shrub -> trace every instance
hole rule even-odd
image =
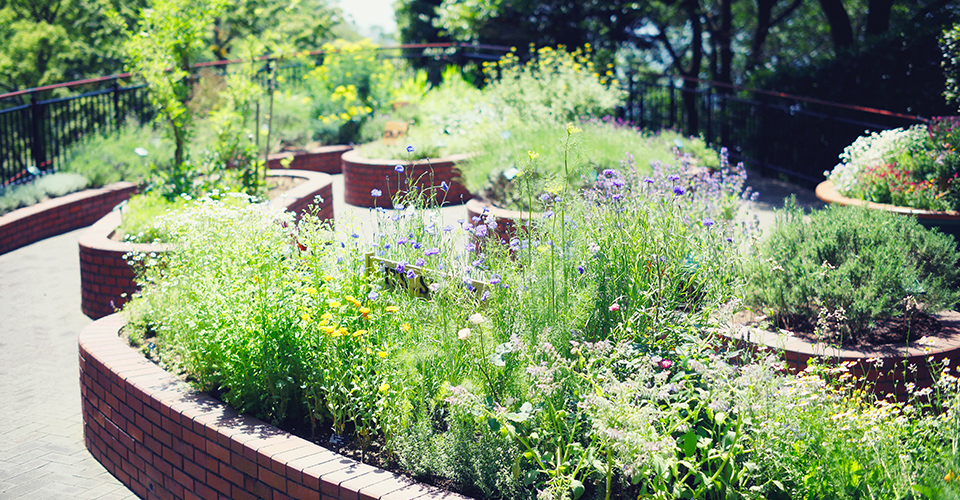
[[[129,117],[126,122],[116,133],[111,134],[95,135],[69,149],[62,171],[79,173],[88,178],[92,186],[97,187],[120,181],[142,182],[150,177],[151,164],[168,164],[172,158],[172,143],[166,139],[153,127],[141,125]]]
[[[808,222],[802,210],[790,202],[777,215],[775,227],[760,245],[757,257],[747,271],[746,303],[761,309],[782,324],[795,314],[813,323],[824,313],[836,320],[828,339],[852,342],[867,332],[875,320],[911,314],[913,301],[921,302],[926,313],[935,313],[956,304],[960,296],[957,286],[959,274],[957,266],[960,256],[951,237],[924,228],[911,218],[878,210],[832,207],[810,214]]]
[[[54,198],[85,189],[89,183],[85,176],[69,173],[54,173],[36,179],[30,183],[5,187],[0,187],[0,215],[17,209],[35,204],[48,198]]]

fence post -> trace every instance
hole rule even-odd
[[[115,125],[114,129],[118,130],[122,124],[125,118],[121,115],[120,100],[120,93],[119,80],[115,78],[113,82],[112,93],[112,98],[114,107]]]
[[[31,151],[34,161],[34,165],[38,168],[43,168],[47,162],[46,158],[45,143],[43,133],[44,108],[40,105],[35,93],[31,93],[30,99],[31,105],[31,128],[32,136]]]

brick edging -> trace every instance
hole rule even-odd
[[[81,311],[94,320],[112,313],[126,302],[130,296],[138,290],[133,269],[127,263],[123,256],[131,251],[147,253],[166,251],[166,246],[149,244],[132,244],[114,241],[109,238],[121,222],[121,213],[111,211],[85,231],[79,238],[79,250],[81,281]],[[334,221],[333,204],[332,177],[323,173],[293,170],[271,170],[267,173],[272,176],[294,176],[308,179],[271,201],[299,216],[319,197],[322,201],[318,215],[323,220]]]
[[[466,497],[419,483],[411,479],[352,460],[237,411],[189,386],[151,362],[123,342],[119,334],[125,323],[118,313],[94,322],[81,331],[78,338],[83,421],[85,445],[96,460],[140,498],[283,499],[312,499],[389,500],[434,499],[461,500]]]
[[[108,213],[118,204],[127,199],[136,192],[138,186],[129,182],[117,182],[101,188],[84,190],[48,200],[4,214],[0,218],[0,255],[47,238],[90,225]]]
[[[342,154],[353,149],[350,145],[332,145],[313,148],[305,150],[271,154],[268,158],[267,165],[268,169],[283,169],[282,161],[290,158],[290,163],[286,168],[298,170],[312,171],[333,174],[341,174],[341,158]]]
[[[820,343],[814,343],[792,335],[780,334],[751,327],[743,326],[737,332],[724,335],[730,340],[747,342],[752,345],[765,347],[783,353],[783,358],[790,372],[797,373],[805,369],[809,360],[814,357],[823,359],[834,364],[850,362],[849,374],[875,382],[874,390],[880,397],[892,392],[900,400],[908,395],[905,386],[905,382],[914,382],[916,389],[931,387],[936,373],[933,369],[939,370],[939,362],[947,357],[954,362],[960,359],[960,311],[945,311],[936,316],[943,326],[938,336],[932,339],[933,344],[926,346],[916,339],[908,345],[885,348],[868,351],[839,348]],[[872,359],[882,360],[882,366],[876,366]],[[910,364],[914,366],[913,370],[909,369]]]
[[[394,159],[369,159],[354,150],[343,154],[341,160],[344,179],[344,194],[346,203],[355,206],[371,208],[376,206],[388,208],[392,208],[391,198],[398,192],[398,187],[406,187],[409,178],[420,192],[432,190],[434,200],[445,205],[460,204],[472,198],[471,194],[460,182],[456,164],[467,160],[471,155],[459,154],[437,159],[422,160],[414,162]],[[370,194],[373,189],[379,189],[383,194],[377,199]],[[398,164],[404,167],[404,173],[396,173],[395,168]],[[449,189],[445,192],[439,188],[443,182],[447,183]]]

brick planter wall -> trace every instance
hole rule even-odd
[[[110,240],[111,235],[121,223],[121,213],[111,212],[97,222],[81,235],[79,243],[81,282],[81,311],[91,319],[98,319],[114,312],[127,301],[130,296],[138,290],[133,270],[122,257],[131,250],[146,253],[163,251],[167,248],[163,245],[141,244],[132,244]],[[313,172],[289,170],[270,170],[267,175],[300,177],[308,179],[271,201],[297,214],[299,218],[318,196],[324,200],[318,213],[321,219],[332,221],[334,217],[333,208],[332,179],[328,174]]]
[[[41,240],[92,224],[109,212],[118,204],[127,199],[136,192],[136,185],[128,182],[119,182],[101,188],[85,190],[49,200],[5,214],[0,217],[0,255]]]
[[[460,500],[465,497],[418,483],[410,479],[349,459],[248,416],[242,415],[213,398],[197,392],[143,357],[123,342],[118,333],[125,323],[119,315],[112,315],[90,324],[79,335],[80,380],[85,443],[92,456],[139,497],[147,499],[178,499],[193,498],[234,500],[255,499],[389,500],[434,499]]]
[[[913,382],[918,390],[932,386],[934,373],[931,368],[938,370],[943,359],[948,358],[952,361],[951,365],[955,367],[960,358],[960,312],[948,311],[937,315],[943,327],[932,345],[925,346],[915,341],[906,346],[897,346],[869,351],[839,348],[819,343],[813,343],[797,337],[784,335],[745,326],[738,333],[727,336],[733,341],[744,341],[753,348],[763,346],[782,353],[788,369],[794,374],[805,369],[809,360],[815,356],[833,364],[852,362],[849,374],[875,382],[874,391],[880,398],[890,393],[903,402],[907,397],[906,382]],[[877,367],[866,360],[873,358],[882,359],[882,367]],[[915,367],[915,371],[905,368],[904,362]]]
[[[398,193],[398,182],[400,187],[406,187],[408,179],[412,179],[418,190],[422,192],[429,190],[437,203],[442,202],[446,205],[459,204],[471,198],[471,194],[457,180],[459,175],[456,169],[456,163],[466,161],[469,155],[453,155],[448,157],[426,161],[411,162],[406,160],[372,159],[365,158],[355,151],[350,151],[342,155],[342,172],[344,176],[345,196],[346,203],[356,206],[371,208],[375,206],[391,208],[393,195]],[[373,189],[379,189],[383,195],[376,199],[370,194]],[[400,175],[394,170],[396,165],[403,165],[406,170]],[[442,182],[446,182],[450,188],[446,193],[439,188]]]
[[[341,157],[343,153],[352,150],[352,146],[344,145],[333,145],[313,148],[305,150],[272,154],[268,158],[267,165],[269,169],[283,169],[282,161],[288,158],[292,159],[291,163],[285,168],[335,174],[341,173]]]
[[[517,225],[522,220],[526,221],[523,225],[524,229],[529,227],[530,212],[521,212],[514,210],[509,210],[494,206],[476,199],[471,199],[466,204],[467,213],[470,220],[476,224],[474,217],[483,217],[485,213],[489,213],[493,215],[498,225],[491,234],[496,237],[496,241],[503,243],[508,243],[510,239],[517,236]],[[539,212],[535,212],[533,217],[538,217],[542,216]]]

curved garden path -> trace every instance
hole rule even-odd
[[[0,256],[0,409],[0,500],[29,499],[132,499],[136,497],[94,460],[84,446],[78,372],[77,333],[92,321],[81,313],[78,250],[77,241],[84,228],[32,244]],[[771,207],[782,206],[782,198],[795,192],[802,207],[822,207],[811,191],[773,180],[756,178],[749,181],[769,203],[758,203],[754,211],[764,227],[772,222]],[[338,225],[353,219],[361,223],[369,218],[370,211],[343,204],[343,175],[334,175],[335,211]],[[444,219],[454,222],[466,214],[464,206],[444,208]],[[366,223],[362,232],[372,234],[374,228]]]

